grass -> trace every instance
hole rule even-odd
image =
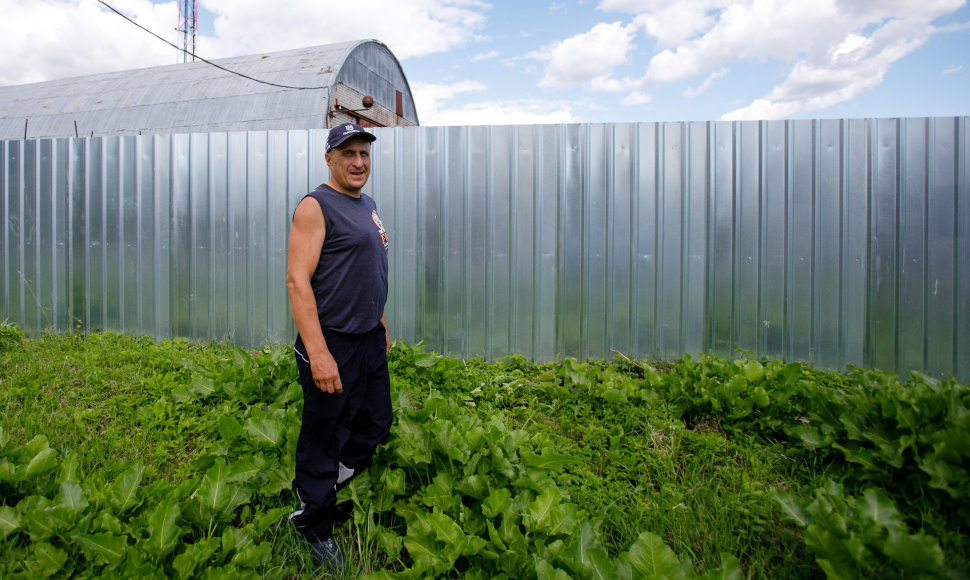
[[[37,435],[45,435],[59,447],[82,450],[80,467],[86,472],[103,471],[114,474],[136,459],[145,462],[152,477],[173,477],[179,466],[193,457],[198,437],[203,436],[203,417],[171,417],[162,403],[173,386],[189,380],[189,372],[181,362],[189,357],[201,364],[213,364],[228,357],[230,346],[222,344],[196,344],[181,340],[158,342],[146,337],[131,337],[118,334],[101,334],[60,336],[49,334],[35,341],[27,341],[0,351],[0,422],[10,439],[25,442]],[[181,436],[172,438],[173,430]]]
[[[393,390],[403,389],[416,407],[434,390],[458,401],[483,418],[499,413],[560,453],[581,459],[556,476],[571,501],[603,523],[602,536],[612,555],[625,551],[644,530],[658,535],[699,574],[719,567],[725,554],[737,557],[747,577],[824,578],[805,544],[801,530],[786,522],[770,495],[771,488],[806,494],[827,474],[828,466],[815,464],[771,439],[722,428],[716,418],[685,424],[665,402],[608,405],[559,379],[556,365],[535,365],[518,358],[496,363],[449,360],[430,365],[415,364],[412,350],[395,348],[391,361]],[[190,368],[223,368],[232,365],[233,351],[231,344],[166,341],[108,333],[52,335],[29,341],[13,327],[0,324],[0,428],[8,440],[22,444],[42,434],[58,449],[78,451],[80,472],[107,482],[137,460],[146,466],[146,482],[160,477],[176,484],[198,474],[192,460],[221,444],[218,418],[224,414],[218,401],[173,404],[173,391],[191,385],[196,376]],[[318,578],[303,539],[285,519],[271,526],[261,540],[272,543],[271,557],[259,568],[259,576],[271,578]],[[367,526],[366,518],[339,528],[336,536],[350,563],[343,577],[354,578],[399,565],[359,525]],[[949,555],[967,548],[967,535],[945,532],[954,526],[945,514],[927,513],[923,518],[930,530],[939,533]],[[637,373],[628,364],[590,363],[609,380],[610,373]],[[286,490],[270,503],[255,509],[295,508],[297,500]],[[0,540],[0,560],[18,555],[10,540]],[[965,568],[956,556],[955,573]]]
[[[603,531],[614,553],[624,550],[645,530],[658,534],[682,559],[690,558],[698,572],[719,567],[724,553],[739,556],[750,577],[808,578],[818,573],[797,529],[781,521],[780,514],[767,495],[770,487],[799,488],[814,474],[786,456],[783,448],[749,437],[727,436],[714,420],[687,428],[663,407],[634,404],[608,409],[589,397],[554,393],[544,385],[555,365],[534,365],[515,358],[491,365],[478,360],[465,362],[459,371],[445,376],[425,376],[426,391],[411,393],[418,400],[432,390],[447,390],[452,396],[468,400],[484,417],[498,411],[513,415],[519,428],[542,432],[555,442],[556,452],[584,458],[582,465],[565,471],[561,479],[574,502],[605,522]],[[423,381],[398,368],[398,381],[421,386]],[[604,370],[614,365],[604,362],[598,363]]]

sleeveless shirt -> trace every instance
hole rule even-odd
[[[311,285],[315,296],[318,315],[322,328],[342,333],[361,334],[374,329],[379,323],[384,311],[388,289],[388,236],[377,213],[375,201],[364,193],[357,199],[341,193],[324,184],[308,194],[318,202],[324,215],[326,230],[319,262],[311,278]]]

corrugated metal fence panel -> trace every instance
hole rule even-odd
[[[730,357],[736,350],[841,369],[851,364],[970,378],[970,147],[967,118],[455,127],[378,128],[369,186],[391,237],[391,290],[388,312],[393,335],[457,355],[496,358],[515,353],[534,359],[611,357],[615,350],[632,357],[670,358],[710,350]],[[227,338],[248,346],[293,340],[284,281],[288,222],[302,195],[329,176],[324,159],[325,130],[2,141],[0,225],[0,315],[28,329],[111,329],[160,337]]]

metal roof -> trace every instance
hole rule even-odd
[[[320,87],[312,89],[283,88],[251,80],[200,61],[63,79],[24,85],[0,87],[0,139],[44,138],[101,135],[128,135],[162,133],[186,133],[255,130],[325,129],[333,88],[338,82],[373,98],[376,103],[394,111],[397,91],[403,94],[403,119],[418,124],[413,98],[399,62],[384,44],[370,39],[277,52],[243,56],[210,61],[225,68],[266,82],[295,87]]]

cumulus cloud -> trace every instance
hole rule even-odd
[[[731,0],[683,0],[679,2],[641,3],[646,5],[655,4],[655,6],[645,6],[639,9],[633,6],[628,7],[618,6],[618,7],[635,13],[634,23],[642,28],[648,36],[655,38],[657,48],[666,49],[683,45],[700,33],[713,27],[717,21],[716,16],[718,11],[730,7]]]
[[[476,0],[369,0],[364,14],[360,5],[352,2],[321,2],[317,0],[289,0],[283,4],[253,0],[202,0],[200,4],[216,15],[214,25],[215,37],[207,40],[206,46],[213,55],[224,56],[288,49],[361,39],[377,39],[388,45],[398,59],[445,52],[474,40],[484,25],[490,4]]]
[[[673,85],[671,93],[692,97],[736,79],[760,63],[770,63],[777,72],[775,78],[740,102],[734,90],[729,118],[779,118],[819,110],[854,98],[880,84],[893,65],[942,31],[966,30],[968,23],[932,24],[965,6],[966,0],[646,0],[598,0],[598,18],[583,25],[584,32],[524,49],[511,59],[505,55],[530,36],[525,28],[513,42],[485,46],[486,34],[501,32],[507,41],[519,31],[519,24],[489,21],[493,11],[486,0],[370,0],[363,15],[359,5],[308,0],[271,3],[260,0],[199,0],[201,7],[214,16],[212,32],[198,37],[198,53],[208,59],[370,38],[384,42],[401,61],[464,49],[454,62],[473,62],[486,72],[490,65],[507,68],[504,81],[517,74],[550,91],[579,90],[616,93],[620,102],[634,107],[661,98],[660,85]],[[179,62],[178,52],[107,10],[95,0],[0,0],[0,48],[7,57],[0,66],[0,86]],[[574,122],[588,112],[590,105],[565,98],[540,100],[494,98],[483,84],[467,81],[445,85],[411,83],[426,89],[424,98],[416,96],[422,123]],[[171,0],[107,0],[146,27],[175,43],[178,2]],[[965,74],[956,60],[937,65],[944,75]],[[558,19],[576,10],[557,10],[566,3],[557,0],[547,6]],[[468,104],[475,93],[482,97],[477,104]]]
[[[69,0],[0,0],[0,12],[6,16],[0,20],[0,53],[5,54],[4,63],[0,70],[0,85],[22,84],[102,72],[176,63],[178,54],[175,49],[151,37],[95,1]],[[178,44],[174,26],[178,19],[178,6],[176,2],[154,4],[147,0],[115,0],[112,5],[146,28],[159,31],[164,38]]]
[[[706,74],[705,81],[682,92],[686,96],[694,96],[707,90],[715,80],[726,74],[728,64],[738,62],[776,62],[791,72],[766,95],[753,100],[749,105],[727,113],[723,118],[779,118],[824,108],[847,101],[880,84],[891,65],[923,45],[936,30],[931,22],[964,6],[965,0],[683,0],[674,3],[663,0],[600,0],[599,9],[604,12],[623,12],[631,15],[631,25],[655,42],[657,52],[650,58],[643,77],[625,80],[628,86],[643,87],[682,82]]]
[[[469,92],[480,92],[486,89],[485,85],[476,81],[466,80],[448,84],[437,84],[418,82],[411,82],[410,86],[419,118],[422,124],[427,125],[439,115],[443,103],[452,99],[459,94]]]
[[[474,61],[480,61],[492,59],[497,57],[499,53],[495,50],[494,50],[483,53],[480,53],[473,56],[471,60]]]
[[[632,106],[646,104],[652,101],[652,96],[638,91],[634,91],[627,96],[622,100],[622,105]]]
[[[838,43],[830,45],[826,54],[817,56],[807,56],[796,61],[789,75],[766,95],[755,100],[747,106],[725,113],[723,119],[774,119],[822,109],[853,99],[880,84],[892,65],[924,44],[933,32],[929,19],[935,17],[921,11],[918,16],[893,18],[878,26],[868,37],[861,30],[848,32]]]
[[[282,4],[253,0],[200,0],[200,7],[214,13],[214,35],[197,35],[197,54],[206,58],[219,58],[363,39],[376,39],[388,45],[399,60],[448,51],[478,40],[491,5],[479,0],[369,0],[364,18],[358,5],[348,2],[338,3],[315,0],[290,0]],[[7,57],[0,71],[0,84],[19,84],[96,73],[180,62],[178,51],[146,33],[93,0],[0,0],[0,49]],[[108,0],[109,4],[168,41],[178,45],[178,1],[154,3],[148,0]]]
[[[700,9],[716,15],[705,20],[705,29],[693,31],[692,37],[683,39],[673,48],[665,48],[649,60],[645,79],[647,83],[672,83],[697,75],[708,74],[733,61],[773,59],[783,61],[790,61],[804,55],[809,57],[823,53],[833,44],[837,44],[856,27],[840,16],[835,0],[792,1],[780,0],[736,0],[725,6],[714,0],[710,0]],[[655,15],[645,14],[637,18],[649,35],[651,28],[648,24]],[[666,21],[678,18],[676,5],[664,10]]]
[[[626,61],[630,52],[633,48],[634,29],[619,22],[597,24],[590,31],[547,45],[529,56],[546,63],[545,73],[538,86],[549,88],[561,88],[576,84],[590,84],[596,90],[622,90],[619,86],[625,84],[611,78],[613,69]]]
[[[692,97],[700,94],[708,90],[716,80],[728,74],[729,70],[727,67],[722,67],[708,76],[698,87],[689,87],[683,92],[683,96]]]
[[[570,110],[570,103],[551,103],[547,100],[535,99],[487,100],[457,105],[448,102],[463,93],[484,91],[487,87],[479,82],[467,80],[449,84],[411,83],[411,87],[421,124],[427,126],[450,125],[485,125],[567,123],[576,121]]]

